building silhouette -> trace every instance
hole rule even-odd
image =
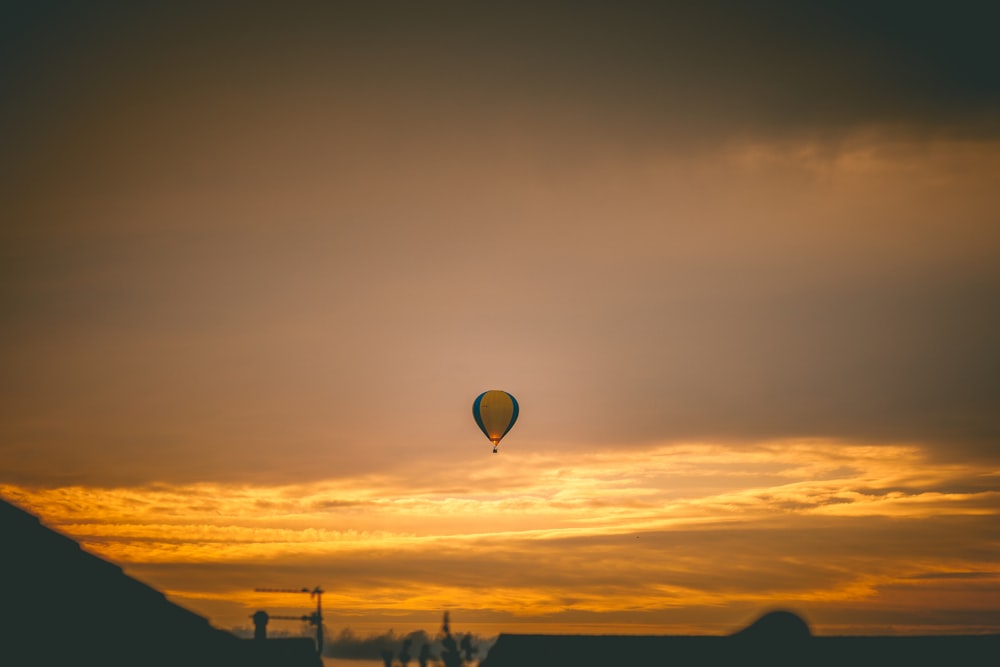
[[[801,618],[787,610],[767,613],[745,629],[728,636],[606,636],[584,635],[519,635],[501,634],[479,667],[605,667],[609,665],[640,667],[651,665],[677,667],[757,667],[944,667],[1000,664],[1000,635],[940,636],[814,636]]]

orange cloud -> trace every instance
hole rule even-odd
[[[212,484],[106,489],[79,487],[32,489],[4,486],[0,493],[40,514],[47,523],[78,539],[88,548],[163,586],[171,595],[201,609],[228,608],[221,616],[233,622],[233,608],[289,603],[252,592],[259,585],[301,586],[319,580],[329,588],[328,604],[346,619],[358,614],[414,614],[459,604],[472,612],[535,620],[578,614],[615,614],[626,610],[649,619],[687,608],[730,608],[790,604],[821,610],[850,602],[891,612],[886,596],[930,596],[947,583],[951,606],[988,607],[981,588],[955,585],[956,577],[992,577],[999,564],[989,550],[990,526],[1000,511],[1000,493],[994,490],[998,471],[962,464],[931,464],[918,446],[866,446],[834,441],[802,440],[735,446],[696,443],[658,446],[642,450],[599,451],[572,457],[542,453],[503,458],[494,468],[472,472],[459,488],[429,466],[413,477],[382,475],[300,485],[262,486]],[[950,524],[955,540],[942,544],[936,535]]]

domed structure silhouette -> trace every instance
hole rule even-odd
[[[799,616],[792,612],[784,610],[775,610],[764,615],[743,630],[737,632],[734,636],[750,639],[772,641],[804,640],[811,637],[811,631],[807,623]]]

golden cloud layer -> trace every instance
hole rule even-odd
[[[915,603],[941,611],[981,610],[995,615],[1000,572],[996,550],[1000,471],[963,463],[931,463],[915,445],[872,446],[804,439],[739,446],[695,443],[570,456],[542,453],[496,458],[496,465],[469,473],[458,485],[431,466],[412,465],[407,475],[381,475],[299,485],[269,486],[206,484],[105,489],[82,487],[37,489],[3,486],[0,494],[39,514],[45,522],[224,625],[236,625],[254,607],[280,608],[305,602],[252,591],[257,586],[297,587],[322,582],[331,619],[406,616],[461,606],[500,627],[504,618],[530,620],[544,627],[578,627],[579,615],[614,618],[627,611],[646,627],[657,619],[670,628],[685,628],[683,610],[718,609],[700,628],[717,629],[726,610],[792,605],[810,610],[820,630],[841,628],[835,610],[847,604],[880,611],[885,624]],[[902,619],[895,628],[927,629]]]

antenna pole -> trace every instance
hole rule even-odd
[[[322,655],[324,639],[322,611],[322,595],[324,592],[321,587],[317,586],[311,590],[305,587],[298,589],[260,588],[253,589],[257,592],[294,593],[309,593],[311,598],[316,597],[316,610],[312,615],[294,616],[270,616],[269,618],[276,619],[309,621],[308,622],[316,627],[316,634],[317,654]]]

